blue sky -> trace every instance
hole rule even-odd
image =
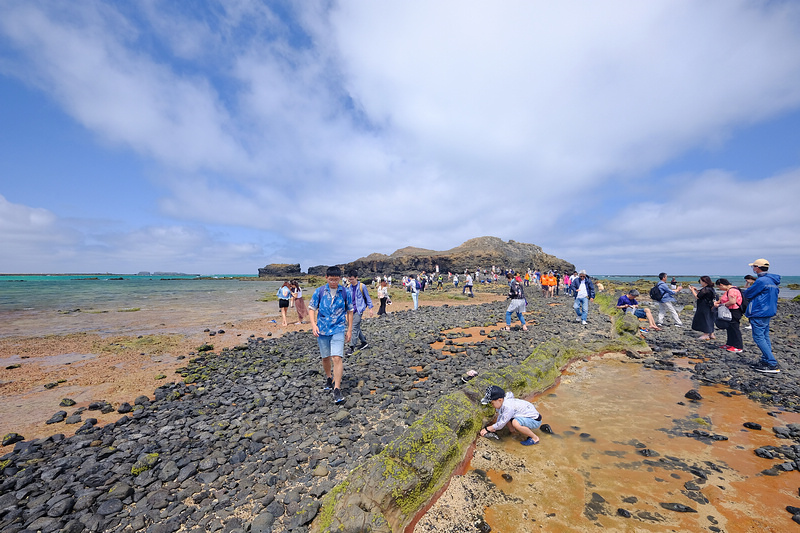
[[[266,263],[333,264],[408,246],[445,250],[483,234],[532,243],[595,274],[745,274],[752,259],[768,257],[777,273],[800,276],[800,3],[752,1],[484,2],[288,2],[226,1],[52,2],[0,0],[0,272],[129,272],[167,270],[197,273],[254,273]]]

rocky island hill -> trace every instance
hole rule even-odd
[[[499,268],[555,270],[561,272],[572,272],[575,268],[573,264],[545,252],[537,245],[517,242],[513,240],[506,242],[497,237],[486,236],[471,239],[456,247],[445,251],[437,251],[407,246],[397,250],[390,255],[374,253],[346,264],[338,264],[344,271],[354,267],[362,276],[385,275],[400,276],[424,271],[433,272],[438,264],[440,272],[462,272],[466,270],[473,271],[477,268],[488,269],[494,266]],[[300,264],[272,264],[259,269],[259,277],[283,277],[301,275]],[[324,276],[327,265],[321,265],[308,268],[308,275]]]

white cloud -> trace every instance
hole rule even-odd
[[[800,198],[800,168],[759,181],[744,181],[724,172],[710,171],[700,175],[677,175],[659,199],[626,206],[602,226],[575,236],[569,246],[561,247],[560,253],[594,266],[596,272],[646,273],[662,270],[668,265],[683,272],[697,274],[695,265],[704,265],[705,269],[721,275],[738,272],[755,258],[768,256],[777,269],[796,271],[796,261],[800,254],[800,236],[796,233],[800,223],[800,212],[790,199]]]
[[[136,49],[138,32],[109,7],[94,3],[73,4],[65,17],[60,6],[48,11],[33,3],[24,3],[4,11],[0,26],[7,37],[23,50],[30,63],[17,66],[18,74],[50,94],[79,122],[97,134],[102,141],[126,145],[164,164],[190,170],[201,168],[221,169],[247,162],[246,154],[230,132],[232,125],[227,111],[221,106],[209,81],[201,76],[181,74]]]
[[[727,233],[712,225],[705,234],[687,233],[704,222],[706,205],[686,196],[658,205],[625,209],[637,218],[620,217],[603,231],[630,239],[630,249],[600,234],[560,234],[583,208],[583,196],[643,174],[688,150],[716,145],[737,129],[800,107],[800,7],[793,3],[655,1],[587,3],[517,2],[311,2],[291,5],[280,15],[262,2],[243,1],[201,5],[195,10],[155,1],[123,6],[103,3],[56,4],[33,2],[6,5],[0,32],[19,52],[2,58],[3,69],[47,93],[104,142],[128,147],[153,164],[164,196],[153,202],[176,223],[171,231],[140,230],[156,244],[147,254],[191,253],[175,243],[204,236],[185,229],[201,225],[259,230],[275,237],[276,245],[317,262],[344,261],[374,251],[390,252],[405,245],[444,249],[481,234],[538,243],[557,242],[565,252],[610,259],[611,250],[659,250],[639,228],[675,219],[667,233],[681,237],[684,249],[705,250]],[[683,190],[703,189],[719,180],[741,189],[747,182],[695,169],[694,183],[682,184]],[[795,251],[797,238],[786,234],[770,244]],[[651,198],[655,183],[642,185],[642,195]],[[786,211],[784,195],[770,213]]]

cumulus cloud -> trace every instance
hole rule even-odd
[[[645,227],[658,225],[690,250],[702,250],[729,233],[711,224],[703,235],[690,234],[714,207],[684,195],[624,207],[625,212],[587,231],[575,220],[596,201],[611,201],[604,188],[626,186],[688,150],[720,145],[738,129],[798,108],[800,92],[800,8],[796,4],[712,0],[704,3],[672,1],[555,4],[551,2],[306,2],[275,9],[267,3],[242,0],[187,9],[155,0],[127,6],[90,2],[63,4],[32,2],[7,4],[0,24],[2,71],[44,91],[103,142],[127,148],[153,165],[160,196],[152,201],[174,230],[129,232],[164,243],[192,241],[185,228],[229,227],[233,252],[258,248],[252,232],[264,232],[276,257],[288,252],[312,263],[346,261],[373,251],[389,252],[406,245],[444,249],[481,234],[557,246],[561,252],[613,266],[617,251],[656,250]],[[775,182],[790,186],[788,177],[730,176],[725,170],[693,169],[687,178],[673,177],[683,191],[699,192],[720,181],[738,191]],[[654,179],[637,185],[643,198],[653,198],[664,180]],[[796,221],[784,204],[771,211],[776,226]],[[794,251],[798,238],[786,235],[770,243]],[[186,248],[156,245],[149,252],[167,257]]]
[[[113,220],[64,219],[47,210],[13,203],[0,194],[0,248],[4,250],[0,273],[59,272],[102,272],[133,273],[144,270],[166,270],[183,271],[193,264],[203,268],[193,273],[256,273],[266,254],[280,249],[275,245],[231,241],[224,231],[195,226],[155,225],[126,229],[122,222]],[[243,264],[252,266],[249,270],[238,270]]]
[[[670,266],[684,273],[697,273],[695,265],[701,266],[712,273],[727,274],[747,269],[746,265],[758,257],[768,256],[777,269],[793,269],[796,258],[800,256],[800,242],[796,229],[800,224],[800,210],[782,198],[800,198],[800,168],[789,172],[754,182],[717,170],[709,171],[699,175],[687,174],[673,177],[658,199],[645,201],[626,206],[600,226],[576,235],[569,246],[561,247],[559,252],[584,263],[598,265],[601,270],[628,273],[657,272]]]

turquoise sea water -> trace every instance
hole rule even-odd
[[[258,281],[257,276],[222,275],[211,277],[183,276],[167,277],[105,274],[91,275],[0,275],[0,312],[61,310],[60,311],[146,307],[156,302],[173,302],[177,304],[200,303],[223,293],[238,290],[244,286],[250,288],[254,284],[265,291],[276,290],[280,282]],[[787,276],[782,278],[780,297],[791,298],[800,293],[786,288],[789,283],[800,283],[800,276]],[[643,279],[656,283],[656,276],[607,276],[597,275],[598,279],[627,282]],[[677,281],[685,285],[697,283],[698,276],[676,276]],[[743,275],[711,276],[713,280],[724,276],[736,284],[743,284]]]
[[[145,307],[155,301],[185,301],[194,300],[197,304],[219,293],[229,291],[241,286],[254,284],[269,291],[276,282],[256,281],[258,276],[235,276],[253,280],[246,281],[229,276],[217,276],[211,279],[188,276],[169,277],[124,275],[92,275],[50,275],[18,276],[0,275],[0,312],[57,310],[66,311],[78,309],[86,310],[99,309]]]

